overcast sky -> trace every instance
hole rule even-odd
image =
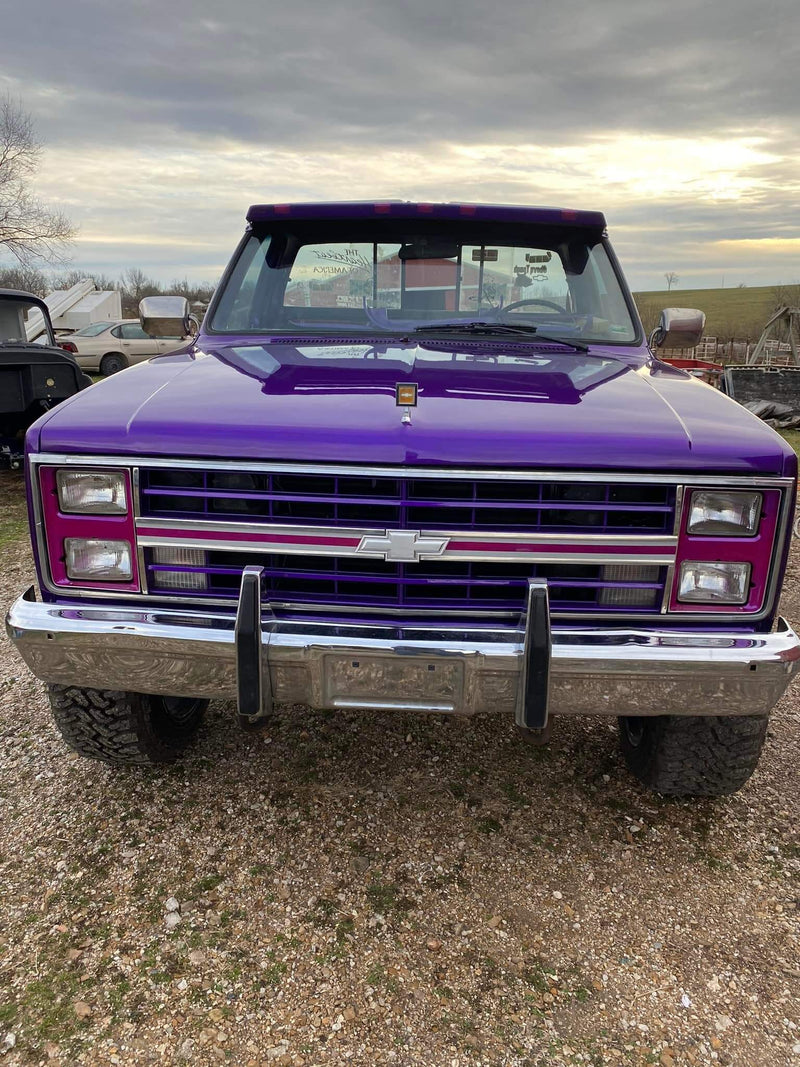
[[[665,288],[664,271],[676,271],[682,288],[800,281],[800,4],[795,0],[550,0],[334,0],[159,0],[27,0],[4,9],[0,42],[0,88],[20,97],[47,146],[36,187],[42,198],[64,210],[79,227],[74,265],[112,274],[134,265],[159,278],[217,279],[243,229],[245,209],[251,202],[389,198],[539,204],[604,210],[613,242],[634,288]]]

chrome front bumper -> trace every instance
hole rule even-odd
[[[486,627],[457,630],[395,625],[342,625],[278,621],[268,617],[262,623],[259,669],[275,702],[306,704],[321,708],[370,708],[468,714],[491,710],[519,715],[524,679],[525,633]],[[774,633],[758,634],[559,626],[552,629],[549,688],[549,714],[661,715],[734,715],[767,713],[782,695],[800,663],[800,639],[782,618]],[[238,692],[234,618],[228,615],[155,608],[146,610],[54,605],[37,602],[32,588],[12,605],[6,620],[9,635],[32,672],[45,682],[160,694],[236,700]]]

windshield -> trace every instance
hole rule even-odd
[[[273,228],[271,234],[254,232],[244,244],[216,300],[210,320],[210,332],[244,334],[387,332],[412,333],[418,329],[449,334],[478,321],[495,330],[505,325],[552,338],[626,344],[635,341],[638,332],[600,231],[584,227],[500,226],[439,223],[423,229],[419,223],[387,224],[385,234],[373,223],[368,232],[357,230],[358,223],[318,223]]]
[[[0,297],[0,344],[26,342],[37,338],[40,334],[44,334],[44,341],[49,344],[53,341],[48,322],[45,321],[38,305],[22,296]]]

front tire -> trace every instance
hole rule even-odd
[[[135,693],[49,685],[48,692],[53,718],[66,743],[82,756],[117,765],[148,765],[172,762],[185,750],[198,730],[209,701],[200,699],[156,696]]]
[[[767,733],[769,716],[665,716],[651,717],[620,717],[619,724],[622,751],[629,769],[644,785],[659,793],[676,796],[720,796],[735,792],[743,786],[756,768]]]
[[[108,353],[101,360],[99,369],[102,375],[109,376],[119,372],[129,366],[127,357],[121,353]]]

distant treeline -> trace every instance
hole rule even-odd
[[[662,309],[669,306],[697,307],[706,313],[706,335],[716,337],[720,343],[757,341],[767,320],[774,310],[782,306],[800,306],[800,281],[785,285],[715,289],[704,289],[639,292],[633,294],[647,333],[656,326]],[[127,317],[138,317],[138,304],[143,297],[165,293],[183,295],[192,303],[208,304],[217,283],[209,282],[190,283],[187,279],[175,279],[167,285],[160,284],[139,268],[128,268],[117,278],[81,270],[49,272],[33,267],[15,266],[0,269],[0,287],[20,289],[44,296],[56,289],[68,288],[85,279],[91,279],[98,290],[119,290],[122,296],[123,314]]]
[[[215,289],[215,283],[209,282],[191,283],[186,279],[175,279],[167,285],[161,285],[139,268],[131,268],[125,271],[117,278],[82,270],[73,270],[58,272],[48,272],[34,267],[14,266],[0,269],[0,288],[7,288],[24,290],[43,297],[57,289],[67,289],[86,279],[91,279],[97,289],[106,291],[117,290],[121,293],[124,317],[138,317],[138,303],[143,297],[165,293],[183,295],[191,303],[198,302],[208,304]]]

